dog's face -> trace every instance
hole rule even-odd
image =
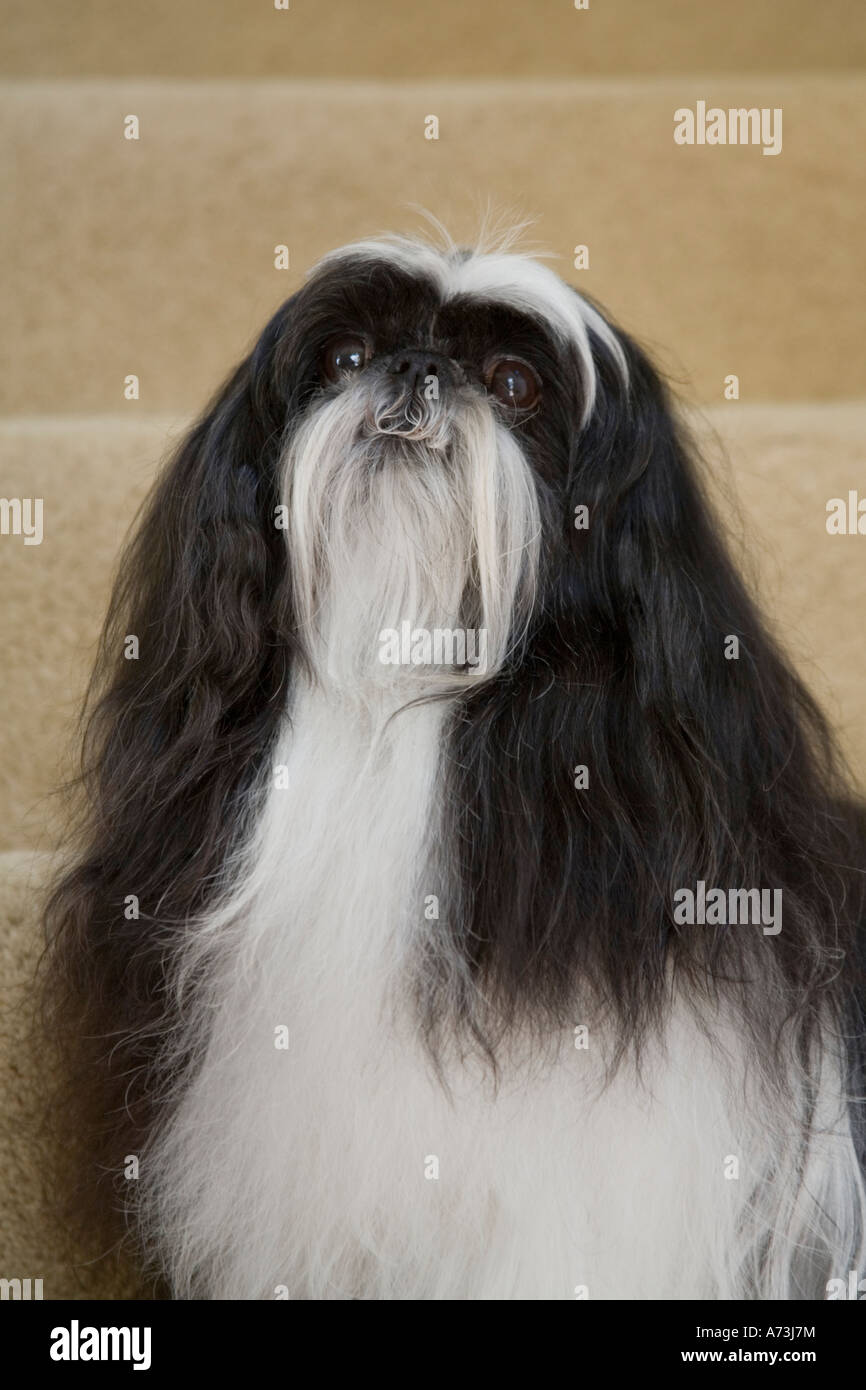
[[[545,531],[564,524],[566,490],[578,434],[592,411],[596,387],[595,349],[600,345],[616,364],[620,346],[603,318],[545,267],[516,255],[440,254],[420,244],[397,241],[359,244],[328,256],[286,310],[273,353],[272,368],[293,386],[283,457],[283,495],[289,512],[290,554],[302,636],[314,665],[333,682],[350,685],[408,674],[476,680],[499,668],[532,610]],[[474,663],[411,661],[383,667],[382,633],[405,630],[448,629],[477,634]]]

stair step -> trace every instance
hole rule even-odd
[[[633,73],[784,71],[840,69],[866,65],[866,13],[850,0],[727,0],[724,5],[684,5],[682,0],[589,0],[588,8],[578,12],[572,0],[531,4],[521,0],[441,0],[432,8],[381,0],[359,5],[358,0],[290,0],[288,11],[276,12],[273,0],[238,5],[238,0],[154,0],[145,5],[116,4],[116,0],[81,0],[75,5],[35,4],[30,0],[7,0],[1,72],[19,75],[307,76],[344,77],[582,76]]]

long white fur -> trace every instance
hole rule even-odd
[[[506,1050],[497,1087],[480,1060],[447,1053],[439,1076],[418,1035],[410,982],[426,952],[442,950],[440,928],[456,905],[439,839],[442,731],[455,694],[470,676],[381,667],[376,658],[378,630],[407,618],[419,626],[455,623],[470,578],[476,577],[496,672],[533,594],[539,527],[534,490],[521,451],[481,401],[431,419],[407,445],[377,433],[377,403],[359,382],[309,415],[286,456],[289,545],[309,669],[296,683],[269,775],[250,807],[251,841],[227,871],[224,899],[205,920],[184,926],[174,983],[187,1010],[180,1050],[192,1045],[197,1064],[143,1158],[140,1219],[179,1295],[235,1298],[521,1299],[791,1297],[793,1267],[810,1241],[854,1260],[866,1207],[843,1105],[841,1066],[828,1049],[813,1143],[805,1157],[798,1151],[796,1117],[773,1104],[730,1018],[698,1019],[672,986],[669,1027],[647,1047],[640,1078],[630,1063],[605,1080],[612,1041],[589,1005],[572,1022],[590,1028],[585,1049],[569,1028],[541,1056],[516,1036]],[[541,282],[533,270],[482,258],[466,270],[441,257],[428,263],[459,294],[471,285],[533,296]],[[848,1237],[822,1229],[821,1206],[851,1218]],[[428,250],[378,244],[375,253],[428,262]],[[539,292],[535,309],[553,314],[558,295]]]

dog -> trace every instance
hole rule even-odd
[[[698,456],[659,374],[637,343],[541,260],[505,244],[473,249],[390,235],[330,252],[274,317],[178,449],[158,483],[123,561],[105,628],[84,748],[84,829],[48,906],[50,1016],[63,1041],[88,1208],[126,1235],[176,1299],[814,1299],[864,1263],[864,821],[821,713],[771,636],[735,567],[704,489]]]

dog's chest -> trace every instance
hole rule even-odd
[[[623,1285],[618,1259],[631,1260],[629,1281],[645,1279],[643,1254],[630,1247],[629,1209],[652,1199],[660,1221],[676,1221],[683,1200],[669,1160],[672,1118],[648,1126],[646,1105],[629,1085],[614,1089],[596,1106],[600,1059],[565,1035],[548,1065],[531,1070],[505,1070],[497,1093],[479,1067],[451,1069],[443,1087],[420,1041],[407,986],[418,937],[437,929],[428,916],[431,898],[443,914],[450,909],[439,857],[430,853],[436,830],[441,707],[413,711],[377,746],[361,738],[355,724],[312,699],[297,707],[291,730],[277,750],[245,915],[223,960],[208,1056],[174,1123],[181,1146],[213,1178],[189,1218],[218,1296],[270,1296],[284,1288],[293,1297],[570,1297],[585,1284],[596,1295]]]

